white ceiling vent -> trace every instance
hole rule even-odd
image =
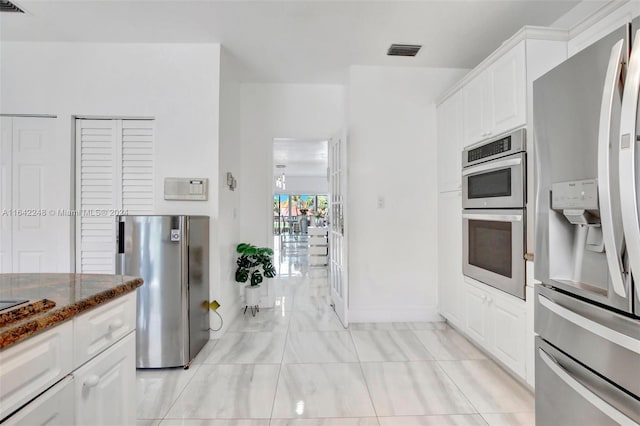
[[[12,12],[23,13],[25,12],[13,3],[7,0],[0,0],[0,12]]]
[[[414,56],[418,53],[422,46],[420,45],[396,44],[392,44],[389,48],[387,52],[387,56]]]

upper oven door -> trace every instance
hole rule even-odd
[[[463,180],[462,185],[463,195],[462,199],[463,209],[472,208],[476,209],[485,208],[525,208],[525,198],[526,190],[525,186],[526,178],[526,152],[516,154],[462,169],[462,176]]]
[[[525,262],[523,258],[525,243],[524,237],[526,226],[526,219],[524,210],[464,210],[462,215],[463,221],[463,273],[467,276],[506,292],[521,299],[525,299]]]

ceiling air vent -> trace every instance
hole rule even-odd
[[[5,0],[0,0],[0,12],[11,12],[24,13],[24,11],[22,10],[12,2]]]
[[[420,45],[395,44],[394,44],[392,44],[389,48],[387,52],[387,56],[414,56],[418,53],[422,46]]]

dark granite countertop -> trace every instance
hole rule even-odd
[[[0,350],[68,320],[77,315],[133,291],[143,283],[141,278],[117,275],[77,274],[47,274],[0,274],[0,300],[26,300],[30,302],[0,312]]]

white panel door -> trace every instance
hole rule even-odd
[[[90,361],[75,372],[75,388],[76,424],[85,426],[96,425],[136,425],[136,388],[135,365],[135,332],[132,332],[107,350]]]
[[[59,214],[59,210],[69,210],[68,199],[60,194],[69,194],[71,189],[70,174],[65,165],[69,164],[70,152],[56,143],[56,119],[50,118],[14,117],[12,132],[12,208],[14,212],[12,219],[12,254],[13,273],[36,272],[68,272],[70,267],[69,254],[60,250],[61,242],[70,240],[70,216]]]
[[[12,202],[12,148],[13,120],[9,117],[0,117],[0,273],[8,273],[12,271],[12,228],[11,230],[12,218],[11,210]]]
[[[332,138],[329,143],[329,192],[330,205],[329,228],[329,278],[332,302],[337,315],[345,328],[348,326],[348,283],[347,260],[346,215],[346,179],[347,175],[346,166],[346,137]]]

